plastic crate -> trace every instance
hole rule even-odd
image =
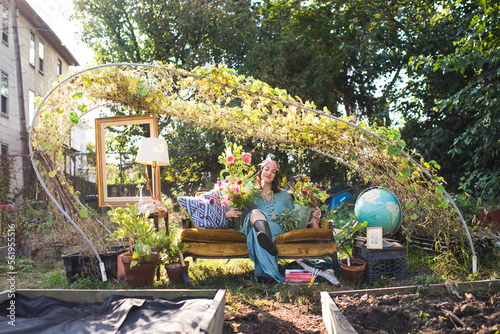
[[[84,277],[101,278],[101,273],[99,267],[99,263],[97,259],[94,255],[83,255],[79,253],[73,253],[61,256],[65,267],[67,277],[70,282],[74,282],[77,278]],[[117,256],[127,250],[121,249],[115,252],[99,254],[100,257],[104,265],[106,273],[108,279],[117,279]]]
[[[366,245],[356,246],[354,250],[354,257],[358,258],[366,262],[366,266],[364,274],[365,280],[370,284],[380,279],[387,278],[393,278],[399,281],[406,278],[406,248],[396,243],[391,247],[386,247],[382,249],[367,249]]]

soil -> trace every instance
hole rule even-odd
[[[388,295],[377,297],[368,295],[340,297],[334,301],[358,333],[396,334],[405,333],[473,333],[490,334],[497,333],[500,329],[500,292],[493,293],[472,293],[441,295],[420,295],[416,294],[400,295]],[[246,305],[241,305],[237,312],[238,316],[226,314],[224,334],[235,333],[262,333],[283,334],[287,333],[326,334],[326,329],[320,314],[312,314],[309,306],[271,302],[267,305],[259,305],[258,311],[252,309]]]
[[[270,302],[269,304],[263,305],[259,305],[259,309],[255,310],[246,305],[241,305],[235,314],[239,315],[226,314],[223,334],[237,333],[274,334],[295,334],[299,333],[312,334],[327,334],[327,333],[321,314],[317,315],[312,314],[310,307],[303,305],[293,305],[286,303]]]
[[[377,297],[368,295],[358,296],[344,296],[334,301],[358,333],[440,333],[476,333],[489,334],[497,333],[500,329],[500,292],[488,293],[476,293],[437,295],[420,295],[416,294],[398,295],[388,295]]]

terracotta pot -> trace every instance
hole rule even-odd
[[[341,262],[342,274],[348,279],[353,282],[357,282],[362,276],[364,272],[366,265],[365,261],[355,258],[351,258],[350,260],[351,266],[347,265],[347,259],[342,259]]]
[[[179,263],[169,263],[164,265],[170,282],[175,283],[183,283],[184,281],[183,275],[184,273],[188,273],[189,261],[185,261],[185,265],[184,267]]]
[[[154,278],[156,267],[159,257],[158,253],[154,252],[151,255],[149,261],[141,260],[138,265],[131,268],[130,267],[131,262],[135,260],[130,252],[121,254],[121,259],[125,273],[126,279],[128,284],[134,287],[141,287],[152,284],[154,282]]]

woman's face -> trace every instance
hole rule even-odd
[[[261,179],[267,183],[272,183],[276,176],[276,170],[273,168],[269,166],[264,166],[261,173]]]

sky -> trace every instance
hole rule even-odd
[[[78,61],[81,67],[85,67],[92,60],[93,52],[90,48],[86,47],[84,43],[78,40],[74,33],[82,29],[77,22],[69,21],[69,17],[72,10],[72,0],[26,0],[29,4],[52,30],[54,31],[59,38]]]

